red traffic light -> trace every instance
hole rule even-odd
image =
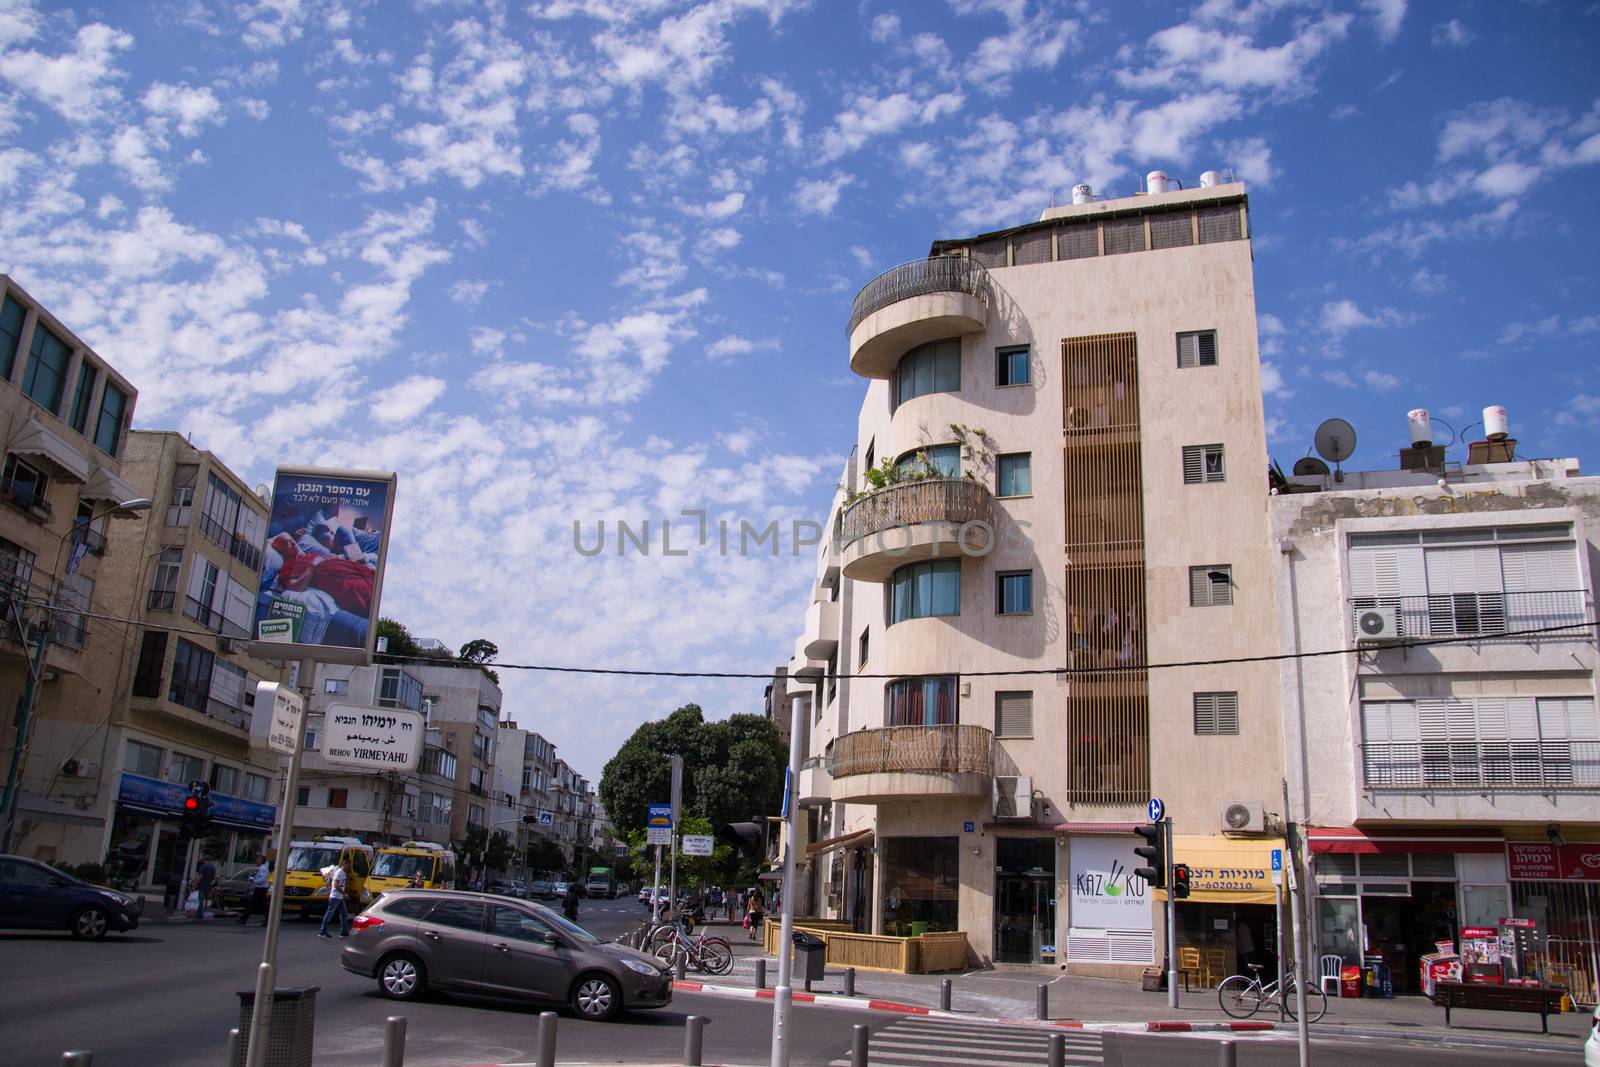
[[[191,795],[184,799],[184,807],[187,812],[196,812],[199,807],[199,801],[197,797]]]

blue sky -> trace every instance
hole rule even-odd
[[[850,377],[843,329],[853,292],[882,269],[925,254],[930,241],[1025,222],[1085,180],[1103,194],[1128,194],[1156,166],[1192,184],[1202,169],[1231,169],[1250,185],[1270,452],[1288,467],[1325,416],[1347,417],[1362,436],[1354,466],[1390,467],[1414,405],[1464,428],[1486,403],[1505,403],[1525,455],[1594,457],[1600,428],[1594,191],[1600,187],[1600,5],[1522,2],[1215,0],[1193,5],[981,0],[834,3],[793,0],[538,0],[514,4],[284,0],[63,6],[0,0],[0,263],[141,388],[137,426],[187,431],[251,481],[267,481],[276,462],[396,468],[402,481],[384,611],[452,644],[487,635],[511,662],[763,671],[789,657],[813,556],[720,556],[713,545],[662,559],[658,522],[687,508],[754,525],[820,517],[847,452],[864,383]],[[636,724],[691,699],[717,714],[760,708],[760,682],[663,682],[506,673],[506,709],[592,776]],[[656,521],[651,556],[575,553],[572,525]]]

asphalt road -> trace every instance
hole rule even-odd
[[[10,1067],[57,1067],[66,1048],[90,1049],[97,1067],[216,1067],[221,1061],[229,1028],[239,1025],[237,991],[251,988],[263,930],[220,920],[197,924],[148,923],[136,933],[89,944],[54,935],[0,932],[0,1063]],[[385,1017],[396,1013],[408,1017],[407,1067],[452,1067],[501,1062],[532,1062],[536,1055],[539,1006],[479,999],[435,997],[402,1006],[380,997],[375,983],[344,972],[338,965],[339,941],[317,939],[315,924],[288,921],[280,945],[280,986],[317,986],[316,1063],[344,1067],[378,1064]],[[680,992],[669,1009],[628,1013],[613,1023],[585,1023],[563,1009],[559,1024],[558,1059],[565,1063],[675,1063],[682,1052],[684,1017],[707,1016],[706,1062],[764,1065],[769,1057],[771,1003]],[[873,1064],[910,1063],[922,1067],[1035,1063],[1029,1034],[979,1026],[943,1027],[887,1013],[797,1005],[792,1061],[798,1067],[847,1060],[852,1025],[866,1023],[873,1029]],[[1316,1043],[1316,1067],[1367,1067],[1378,1056],[1390,1067],[1478,1067],[1551,1061],[1544,1056],[1425,1043],[1343,1040]],[[1127,1067],[1213,1067],[1218,1061],[1218,1041],[1170,1036],[1107,1035],[1103,1043],[1078,1038],[1072,1062]],[[583,902],[579,921],[601,937],[615,937],[644,917],[644,909],[633,900]],[[1297,1063],[1294,1044],[1253,1038],[1239,1042],[1239,1067],[1275,1067]]]

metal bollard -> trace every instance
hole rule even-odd
[[[1048,996],[1049,992],[1049,985],[1042,983],[1038,985],[1036,997],[1036,1018],[1041,1021],[1048,1020],[1049,1016]]]
[[[766,977],[767,961],[763,958],[755,960],[755,980],[756,988],[763,989],[766,987]]]
[[[236,1067],[243,1059],[243,1052],[241,1031],[237,1028],[229,1030],[227,1049],[226,1067]]]
[[[687,956],[685,952],[681,951],[675,954],[674,972],[676,981],[684,981],[686,977],[686,968]]]
[[[66,1067],[92,1067],[92,1052],[85,1050],[69,1050],[62,1054],[62,1064]]]
[[[849,967],[845,969],[844,984],[844,995],[852,997],[855,995],[855,967]]]
[[[556,1040],[558,1015],[554,1012],[541,1012],[539,1022],[537,1067],[555,1067]]]
[[[1219,1067],[1236,1067],[1237,1062],[1236,1053],[1236,1043],[1230,1040],[1220,1041],[1219,1050]]]
[[[1066,1042],[1065,1035],[1058,1033],[1054,1033],[1049,1036],[1047,1060],[1048,1067],[1064,1067]]]
[[[703,1028],[709,1020],[701,1016],[691,1015],[686,1018],[686,1028],[683,1064],[687,1067],[701,1067],[703,1059]]]
[[[869,1027],[864,1024],[855,1024],[853,1028],[851,1058],[851,1067],[868,1067],[868,1053]]]
[[[382,1058],[383,1067],[403,1067],[405,1054],[407,1022],[404,1016],[389,1016],[386,1020]]]
[[[940,993],[940,1010],[947,1011],[951,1011],[952,991],[952,983],[950,979],[946,978],[941,980]]]

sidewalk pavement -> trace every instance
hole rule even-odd
[[[951,1007],[956,1016],[1009,1020],[1035,1020],[1038,985],[1048,984],[1049,1019],[1100,1028],[1105,1024],[1187,1023],[1191,1028],[1220,1029],[1233,1021],[1221,1009],[1215,989],[1180,990],[1178,1009],[1167,1008],[1166,992],[1143,992],[1137,984],[1123,981],[1064,975],[1042,968],[1004,967],[940,975],[909,975],[857,969],[855,977],[856,998],[933,1009],[939,1005],[942,979],[952,981]],[[1453,1009],[1451,1027],[1445,1027],[1443,1010],[1419,995],[1389,998],[1330,999],[1327,1014],[1311,1028],[1314,1035],[1331,1036],[1406,1038],[1576,1053],[1590,1028],[1590,1013],[1584,1010],[1549,1017],[1549,1035],[1540,1032],[1538,1016],[1531,1014]],[[758,946],[729,939],[735,945],[735,968],[726,976],[704,978],[709,985],[754,987],[756,959],[766,959],[766,987],[776,986],[778,960],[762,955]],[[829,965],[824,980],[812,983],[812,993],[843,994],[845,969]],[[1293,1032],[1294,1020],[1281,1020],[1275,1006],[1252,1017],[1251,1023],[1271,1023]],[[797,995],[804,987],[798,979],[794,984]]]

